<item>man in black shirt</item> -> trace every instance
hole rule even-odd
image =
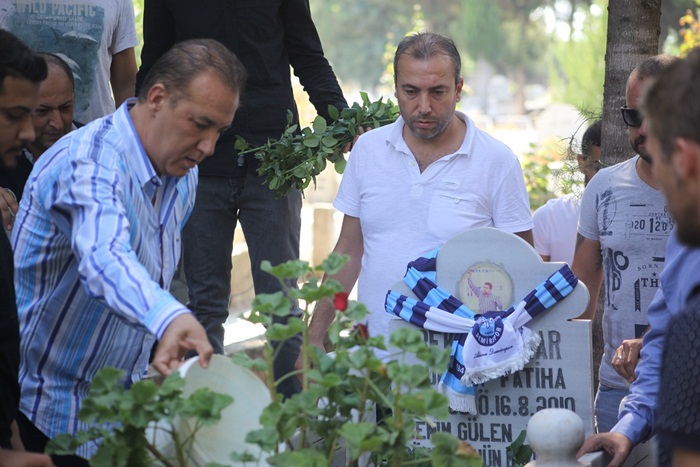
[[[267,259],[274,265],[299,257],[301,194],[295,190],[279,200],[257,174],[258,162],[252,155],[239,156],[233,146],[237,135],[256,147],[271,139],[279,139],[286,127],[288,110],[292,111],[296,124],[298,115],[292,89],[290,65],[308,94],[318,113],[329,121],[328,104],[342,110],[347,105],[332,69],[324,55],[318,34],[311,18],[308,0],[202,0],[195,2],[187,0],[146,0],[144,7],[144,46],[142,52],[142,66],[137,76],[137,89],[154,62],[175,43],[186,39],[207,37],[220,41],[238,56],[248,71],[248,84],[241,96],[241,103],[230,130],[221,135],[214,154],[199,165],[199,185],[194,210],[183,231],[184,267],[189,293],[188,305],[205,327],[215,352],[223,353],[223,323],[227,319],[230,291],[232,242],[236,223],[240,221],[249,248],[255,293],[271,293],[282,290],[276,278],[260,270],[260,262]],[[300,343],[298,337],[285,342],[274,365],[276,379],[293,370]],[[287,397],[300,390],[297,378],[287,378],[277,389]]]
[[[0,172],[15,167],[18,159],[22,154],[23,145],[32,141],[35,135],[30,114],[38,104],[39,83],[47,76],[46,65],[43,59],[35,54],[12,34],[0,28]],[[8,238],[4,231],[0,231],[0,465],[27,466],[52,466],[50,458],[46,456],[11,450],[11,425],[17,415],[20,392],[18,382],[19,358],[19,328],[13,280],[14,273],[12,252]]]

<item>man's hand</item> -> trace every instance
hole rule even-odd
[[[46,455],[21,451],[17,451],[2,449],[0,449],[0,467],[51,467],[54,465],[50,457]]]
[[[607,467],[620,467],[624,462],[628,456],[632,447],[632,442],[626,436],[619,433],[610,432],[608,433],[602,433],[593,435],[587,438],[575,456],[578,458],[589,452],[604,450],[613,457]]]
[[[354,136],[353,140],[345,145],[343,149],[343,153],[347,153],[351,151],[353,146],[357,141],[360,135],[364,134],[364,133],[369,131],[372,130],[372,127],[368,127],[364,128],[362,127],[358,127],[358,131],[356,135]]]
[[[635,373],[635,369],[637,365],[642,346],[642,337],[635,339],[624,340],[615,353],[612,359],[612,365],[616,372],[628,382],[631,383],[636,380]]]
[[[11,190],[4,188],[0,188],[0,214],[2,218],[2,224],[4,229],[8,231],[12,229],[14,223],[14,219],[17,213],[19,207],[15,195]]]
[[[179,367],[185,354],[189,350],[194,350],[198,353],[201,366],[207,368],[211,357],[213,353],[213,349],[202,326],[191,313],[185,313],[176,317],[166,329],[156,348],[152,364],[160,373],[166,376]]]

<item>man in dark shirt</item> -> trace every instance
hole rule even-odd
[[[74,113],[74,78],[69,66],[66,62],[57,55],[40,52],[36,54],[46,62],[48,73],[46,79],[41,82],[39,88],[38,105],[31,116],[35,137],[33,141],[25,143],[23,155],[17,158],[14,168],[0,169],[0,214],[2,218],[3,227],[7,230],[11,230],[25,186],[33,167],[34,162],[52,145],[76,126],[73,121]]]
[[[172,44],[186,39],[207,37],[220,41],[238,56],[248,71],[249,79],[231,129],[221,135],[214,154],[200,165],[197,197],[194,210],[183,232],[184,267],[189,293],[188,305],[203,324],[216,352],[223,353],[224,322],[227,318],[230,293],[232,241],[236,223],[240,221],[249,249],[255,293],[272,293],[282,289],[276,278],[260,270],[261,260],[268,260],[274,265],[299,257],[301,194],[295,190],[279,200],[257,174],[258,163],[252,154],[239,156],[233,146],[237,135],[256,147],[269,139],[279,139],[286,127],[288,110],[292,110],[294,123],[299,119],[291,85],[290,64],[318,113],[329,121],[328,104],[341,109],[347,105],[332,69],[324,56],[319,37],[311,18],[308,0],[239,0],[235,2],[215,0],[146,0],[144,7],[144,46],[142,52],[142,66],[137,76],[137,89],[152,65]],[[274,364],[276,379],[293,370],[300,343],[298,337],[286,342]],[[296,378],[287,378],[277,389],[287,397],[301,389]]]
[[[22,153],[23,145],[32,141],[35,136],[30,114],[38,104],[39,83],[46,77],[46,65],[43,59],[35,54],[12,34],[0,28],[0,171],[14,167]],[[17,415],[20,392],[18,382],[19,356],[19,328],[13,281],[14,272],[11,247],[5,232],[0,232],[0,465],[27,466],[52,466],[51,459],[46,456],[22,452],[11,451],[11,425]]]

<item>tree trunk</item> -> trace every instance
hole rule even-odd
[[[616,164],[632,157],[634,153],[627,136],[627,130],[619,110],[625,103],[626,82],[632,70],[648,57],[658,54],[659,46],[661,7],[661,0],[609,0],[607,38],[605,64],[604,98],[601,140],[601,161],[606,165]],[[595,389],[598,384],[598,371],[603,352],[603,343],[602,320],[604,311],[604,287],[601,288],[596,315],[593,324],[593,354]]]
[[[660,29],[661,0],[609,0],[607,42],[605,61],[606,67],[605,72],[601,159],[604,164],[615,164],[628,159],[634,155],[627,136],[627,132],[619,110],[625,103],[625,90],[628,77],[631,71],[646,58],[658,54]]]

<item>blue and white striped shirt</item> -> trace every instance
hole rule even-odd
[[[93,122],[61,139],[38,160],[26,185],[12,237],[15,266],[15,282],[21,335],[20,410],[49,438],[65,432],[73,434],[87,426],[76,419],[81,402],[88,392],[90,382],[100,369],[109,366],[125,370],[124,384],[128,386],[146,373],[151,346],[174,318],[189,311],[167,291],[180,256],[180,232],[194,204],[197,180],[197,168],[181,178],[158,177],[139,140],[128,111],[133,103],[132,99],[111,115]],[[95,451],[95,445],[81,448],[79,455],[89,457]]]

